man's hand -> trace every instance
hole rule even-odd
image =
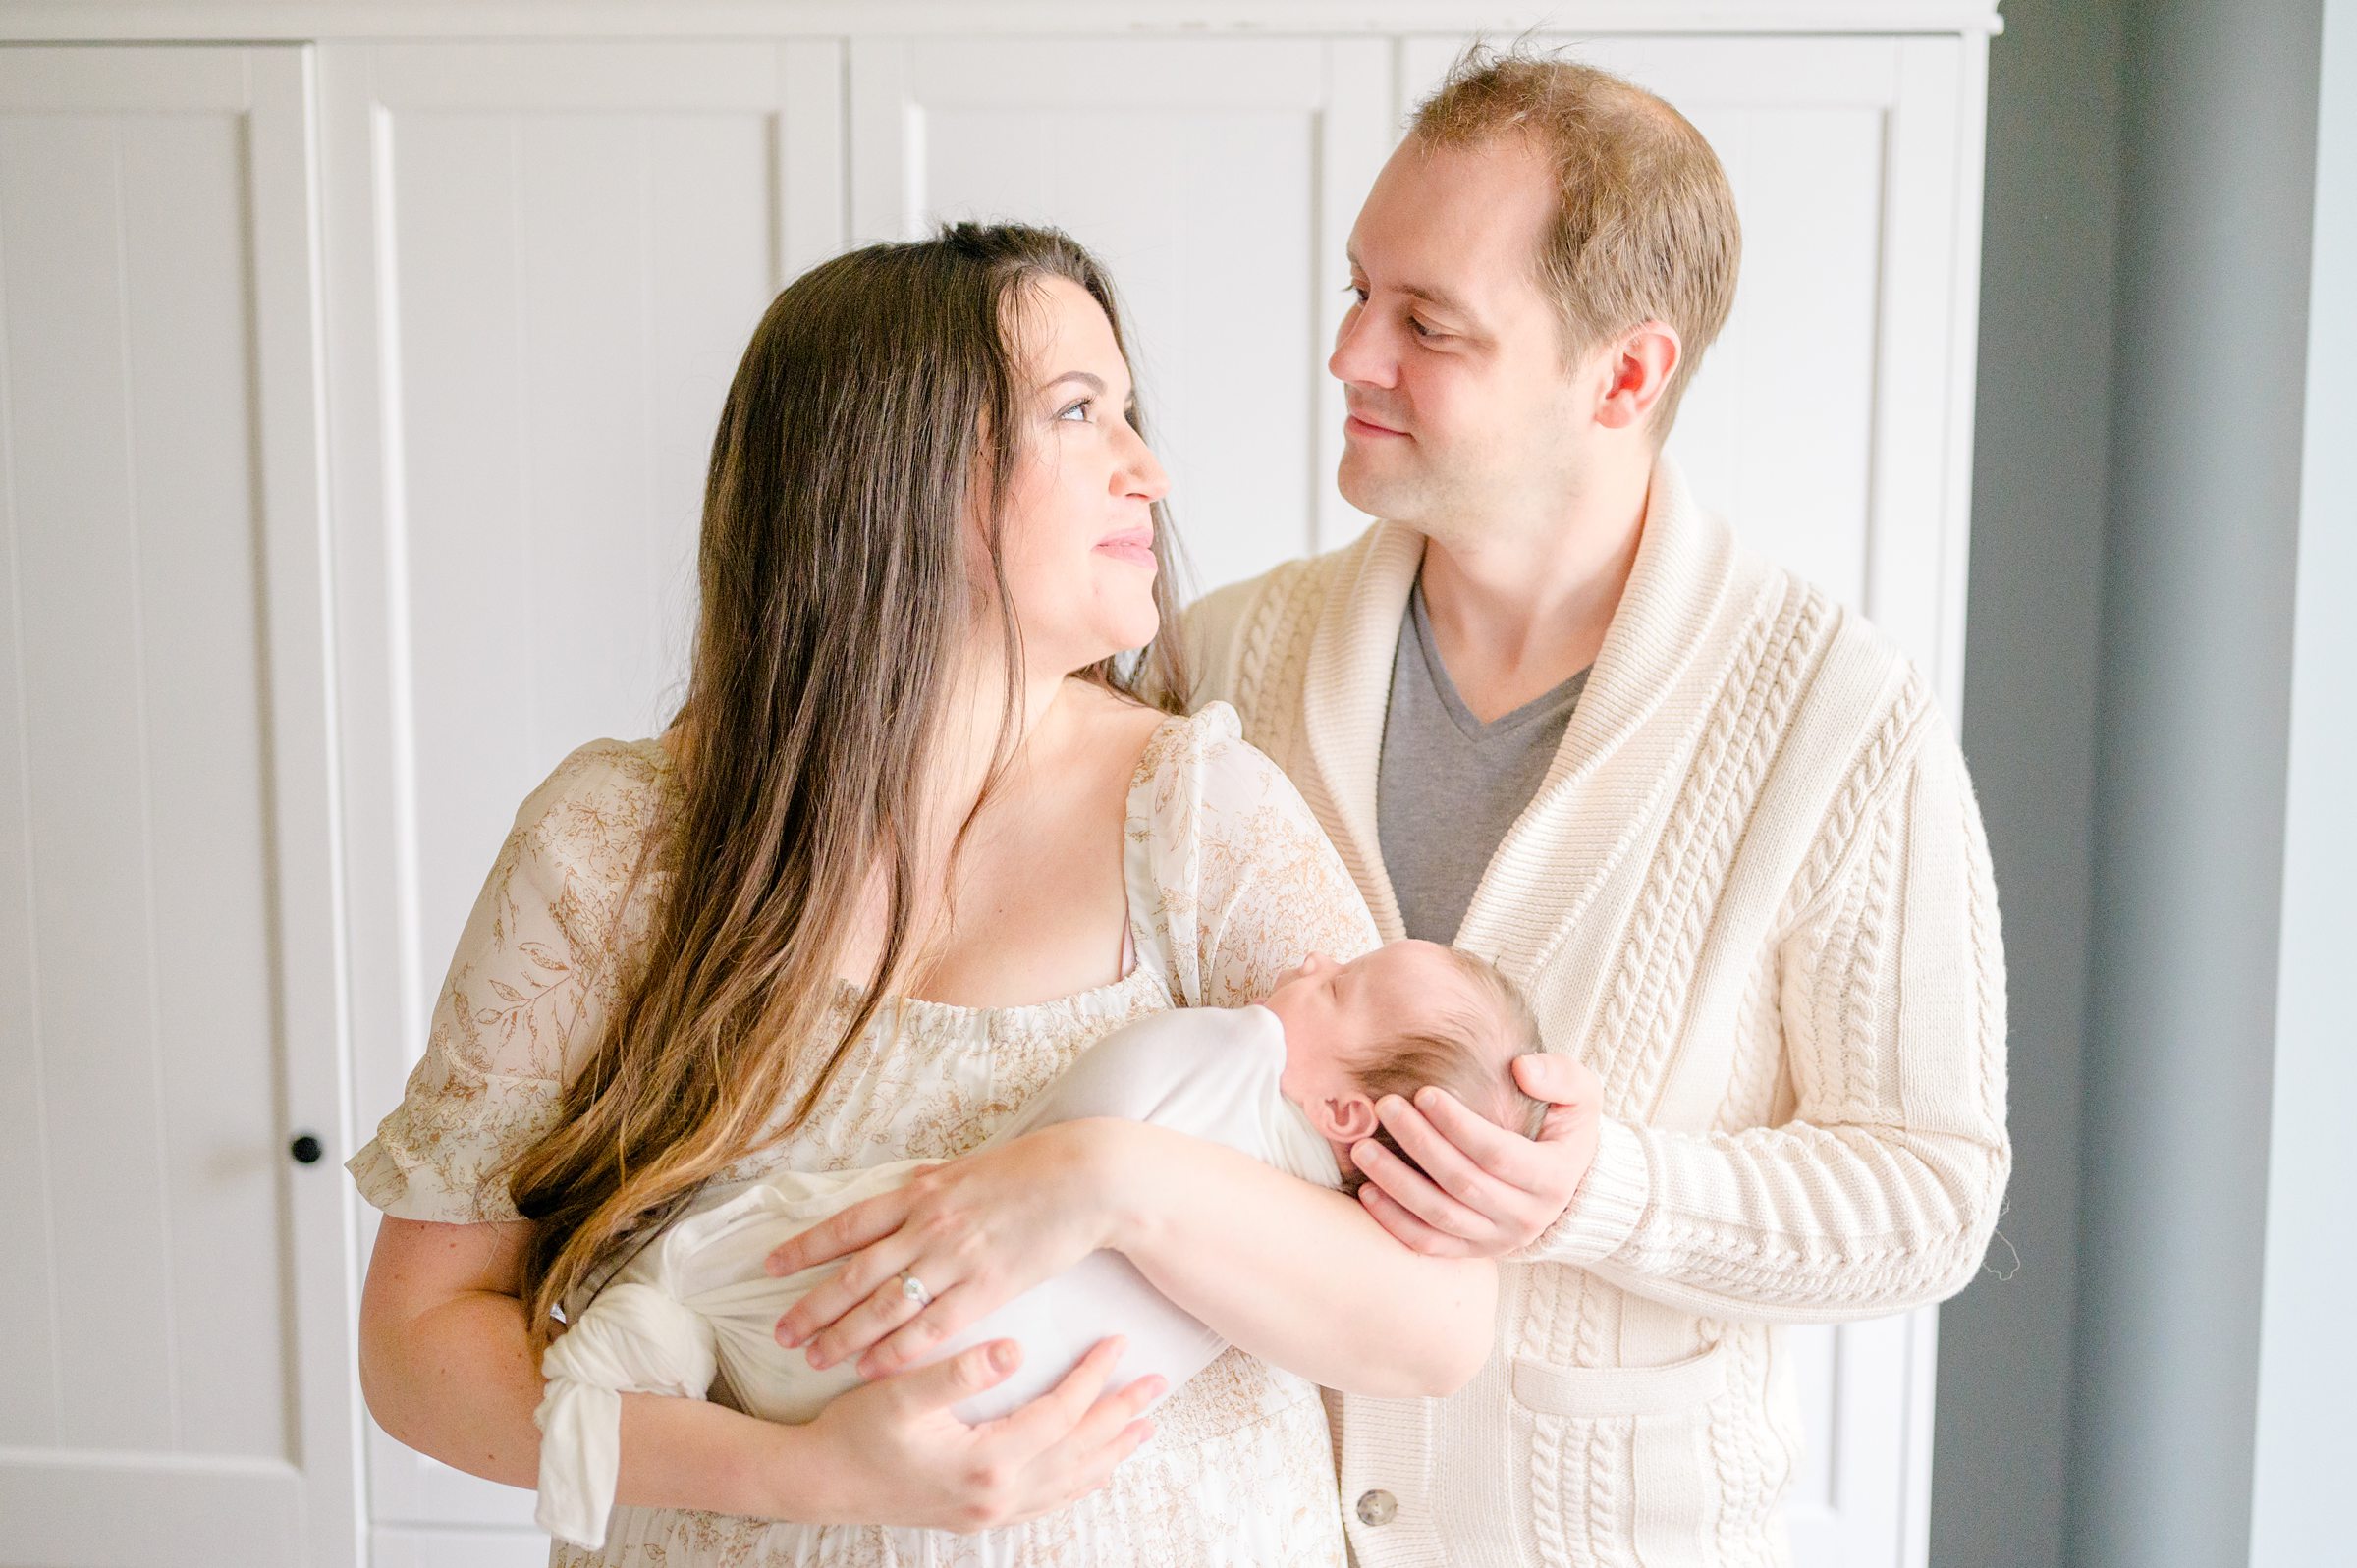
[[[1596,1074],[1573,1056],[1536,1053],[1515,1058],[1511,1067],[1524,1092],[1550,1105],[1535,1140],[1501,1128],[1436,1086],[1419,1090],[1415,1104],[1388,1095],[1376,1107],[1381,1122],[1431,1178],[1418,1172],[1371,1138],[1352,1146],[1352,1160],[1368,1179],[1359,1196],[1371,1215],[1398,1239],[1417,1252],[1436,1257],[1500,1257],[1527,1246],[1547,1230],[1573,1200],[1598,1149],[1601,1084]]]

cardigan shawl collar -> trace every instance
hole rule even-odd
[[[1547,777],[1487,861],[1455,945],[1491,959],[1525,992],[1549,1049],[1585,1059],[1603,1082],[1598,1153],[1570,1209],[1501,1267],[1496,1350],[1471,1384],[1444,1400],[1331,1397],[1343,1499],[1396,1499],[1379,1528],[1345,1514],[1355,1560],[1372,1568],[1454,1562],[1783,1563],[1790,1555],[1776,1504],[1788,1489],[1795,1404],[1774,1323],[1857,1317],[1949,1294],[1973,1276],[2005,1180],[2002,957],[1988,856],[1961,758],[1919,678],[1891,646],[1831,598],[1735,545],[1664,461],[1655,469],[1628,582]],[[1235,700],[1248,737],[1280,761],[1319,817],[1388,938],[1400,930],[1377,837],[1378,759],[1399,622],[1425,541],[1411,530],[1378,523],[1350,545],[1214,594],[1193,618],[1207,652],[1205,696]]]
[[[1698,508],[1674,462],[1657,459],[1632,571],[1559,751],[1537,792],[1497,848],[1469,906],[1456,944],[1494,957],[1511,973],[1529,973],[1587,904],[1583,892],[1559,919],[1543,913],[1562,906],[1560,892],[1542,896],[1541,884],[1592,887],[1618,860],[1643,797],[1669,781],[1662,770],[1615,770],[1608,800],[1591,788],[1602,766],[1635,735],[1681,676],[1731,586],[1735,552],[1729,531]],[[1396,893],[1379,852],[1377,800],[1380,752],[1398,628],[1422,561],[1425,537],[1400,523],[1377,522],[1343,561],[1314,628],[1305,676],[1303,732],[1331,808],[1327,825],[1363,890],[1385,940],[1404,936]]]

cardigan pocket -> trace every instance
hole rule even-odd
[[[1656,1367],[1560,1367],[1532,1358],[1515,1357],[1511,1371],[1511,1393],[1516,1401],[1537,1413],[1588,1419],[1662,1415],[1696,1410],[1718,1398],[1727,1387],[1727,1350],[1720,1343],[1692,1357]]]
[[[1561,1367],[1531,1358],[1513,1358],[1509,1372],[1512,1440],[1527,1456],[1527,1524],[1541,1568],[1587,1568],[1598,1561],[1695,1566],[1712,1561],[1718,1497],[1711,1439],[1713,1417],[1729,1390],[1728,1353],[1721,1344],[1691,1357],[1656,1367]]]

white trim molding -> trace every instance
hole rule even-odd
[[[776,36],[1043,32],[1095,35],[1208,31],[1264,35],[1379,32],[1495,33],[1507,38],[1528,30],[1592,34],[1995,34],[2002,28],[1996,0],[1800,0],[1781,5],[1752,0],[1570,0],[1555,5],[1469,4],[1433,0],[1000,0],[982,17],[967,0],[0,0],[0,41],[289,41],[390,38]]]

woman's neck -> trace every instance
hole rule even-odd
[[[1011,767],[1020,767],[1030,756],[1053,749],[1063,696],[1069,682],[1066,675],[1030,676],[1016,687],[1011,708],[1003,665],[995,658],[968,657],[952,682],[926,790],[930,820],[952,836],[972,812],[1004,748]]]

